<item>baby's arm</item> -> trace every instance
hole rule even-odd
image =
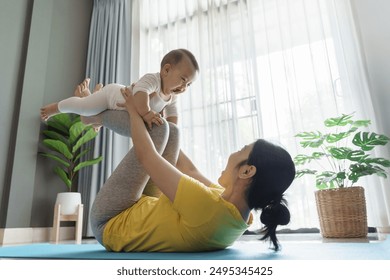
[[[164,108],[163,112],[164,110],[165,119],[169,122],[176,124],[178,124],[178,117],[177,100],[177,96],[174,95],[172,98],[173,98],[172,102]]]
[[[162,123],[162,122],[160,114],[150,109],[149,100],[149,95],[148,93],[139,91],[141,92],[136,92],[134,96],[134,104],[136,108],[138,113],[147,124],[150,130],[151,129],[153,123],[157,125],[163,124]]]
[[[143,116],[145,115],[151,110],[149,104],[149,94],[145,92],[143,92],[139,91],[141,92],[136,92],[134,95],[134,103],[138,113],[139,113],[139,115]]]

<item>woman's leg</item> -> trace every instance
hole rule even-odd
[[[117,167],[99,192],[93,204],[91,212],[91,226],[97,240],[101,243],[105,224],[112,218],[131,206],[138,201],[149,178],[149,177],[142,166],[137,160],[134,149],[132,148]],[[169,127],[167,122],[164,122],[164,124],[160,126],[154,126],[150,133],[150,135],[155,145],[157,151],[162,155],[166,148],[167,144],[171,137],[169,137]],[[170,151],[169,156],[170,158],[174,158],[174,152]]]
[[[169,135],[168,142],[162,156],[174,166],[176,166],[177,161],[179,152],[180,151],[179,136],[179,131],[176,125],[172,123],[168,123],[169,125]],[[155,183],[150,179],[149,179],[143,191],[143,194],[148,196],[159,197],[162,193],[161,191]]]
[[[111,130],[120,135],[127,137],[131,137],[131,134],[129,118],[127,111],[106,110],[99,114],[95,116],[81,117],[81,121],[86,125],[90,125],[98,127],[99,126],[103,126]]]
[[[124,111],[107,110],[95,116],[82,118],[83,122],[86,124],[90,124],[94,125],[103,126],[123,136],[127,137],[131,137],[130,132],[130,125],[128,113]],[[143,194],[150,196],[158,197],[162,194],[157,185],[151,180],[149,180],[144,189]],[[174,165],[176,164],[177,158],[178,156],[174,150],[174,144],[168,145],[163,155],[166,159]],[[179,139],[177,126],[169,122],[170,130],[170,138],[173,144],[174,139]]]

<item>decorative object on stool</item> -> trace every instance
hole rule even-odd
[[[82,234],[83,209],[83,205],[81,202],[81,194],[77,192],[65,192],[61,193],[58,193],[54,209],[52,239],[55,243],[59,243],[59,235],[60,231],[61,221],[71,221],[75,222],[75,238],[77,244],[81,244]]]
[[[64,215],[70,215],[76,213],[78,208],[78,205],[82,204],[81,201],[81,194],[77,192],[63,192],[57,194],[56,203],[61,205],[61,214]]]
[[[92,140],[97,136],[97,132],[90,126],[86,126],[80,121],[80,117],[76,115],[63,113],[51,117],[47,122],[47,129],[42,132],[44,135],[43,144],[49,151],[39,152],[39,154],[54,160],[58,164],[54,167],[54,171],[65,184],[68,191],[67,193],[58,193],[55,208],[53,227],[54,239],[58,243],[60,223],[62,221],[76,221],[76,241],[81,244],[83,205],[81,202],[81,194],[73,191],[77,191],[77,184],[78,180],[77,176],[80,169],[89,166],[99,163],[102,159],[102,156],[91,159],[90,148],[86,148],[85,144]],[[68,206],[68,199],[71,198],[72,206]]]
[[[86,157],[91,149],[86,147],[83,145],[92,140],[97,136],[97,132],[90,126],[86,126],[80,121],[80,117],[76,115],[63,113],[51,117],[47,122],[47,129],[42,132],[44,134],[43,145],[49,149],[49,151],[43,152],[39,152],[40,155],[47,157],[56,161],[57,165],[54,167],[54,171],[65,184],[69,192],[77,188],[77,176],[80,169],[89,166],[99,163],[102,159],[102,156],[92,159],[87,159]]]
[[[353,114],[343,115],[339,117],[326,119],[324,123],[326,128],[336,130],[323,132],[318,131],[312,132],[302,132],[295,136],[301,138],[300,145],[304,148],[312,149],[311,154],[298,154],[294,159],[295,165],[306,165],[312,162],[318,163],[322,170],[310,169],[296,170],[296,179],[305,175],[315,175],[317,189],[315,196],[320,223],[321,234],[325,237],[334,238],[367,237],[367,219],[365,197],[363,187],[355,187],[354,185],[361,177],[375,174],[382,177],[387,178],[386,168],[390,167],[390,160],[380,157],[376,158],[367,153],[379,145],[386,146],[390,138],[384,135],[372,132],[358,131],[370,124],[370,120],[353,120]]]

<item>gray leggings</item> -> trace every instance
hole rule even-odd
[[[102,243],[104,227],[109,220],[123,211],[129,208],[139,200],[147,183],[150,178],[142,166],[138,161],[133,147],[119,164],[100,190],[92,206],[90,217],[92,230],[98,242]],[[153,127],[149,132],[157,151],[167,160],[174,165],[176,164],[179,151],[179,135],[177,127],[174,124],[164,121],[163,125]],[[128,113],[124,111],[119,111],[107,110],[100,114],[104,126],[122,135],[130,136],[130,127]]]

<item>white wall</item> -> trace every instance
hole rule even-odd
[[[60,100],[73,94],[74,86],[85,78],[85,70],[90,22],[93,0],[0,0],[0,94],[1,98],[0,109],[0,227],[14,228],[51,226],[56,193],[61,191],[59,179],[54,176],[49,163],[37,156],[42,126],[39,115],[39,109],[45,104]]]
[[[384,134],[390,136],[390,1],[386,0],[351,0],[354,15],[360,37],[363,54],[365,59],[367,72],[375,110],[380,120]]]

